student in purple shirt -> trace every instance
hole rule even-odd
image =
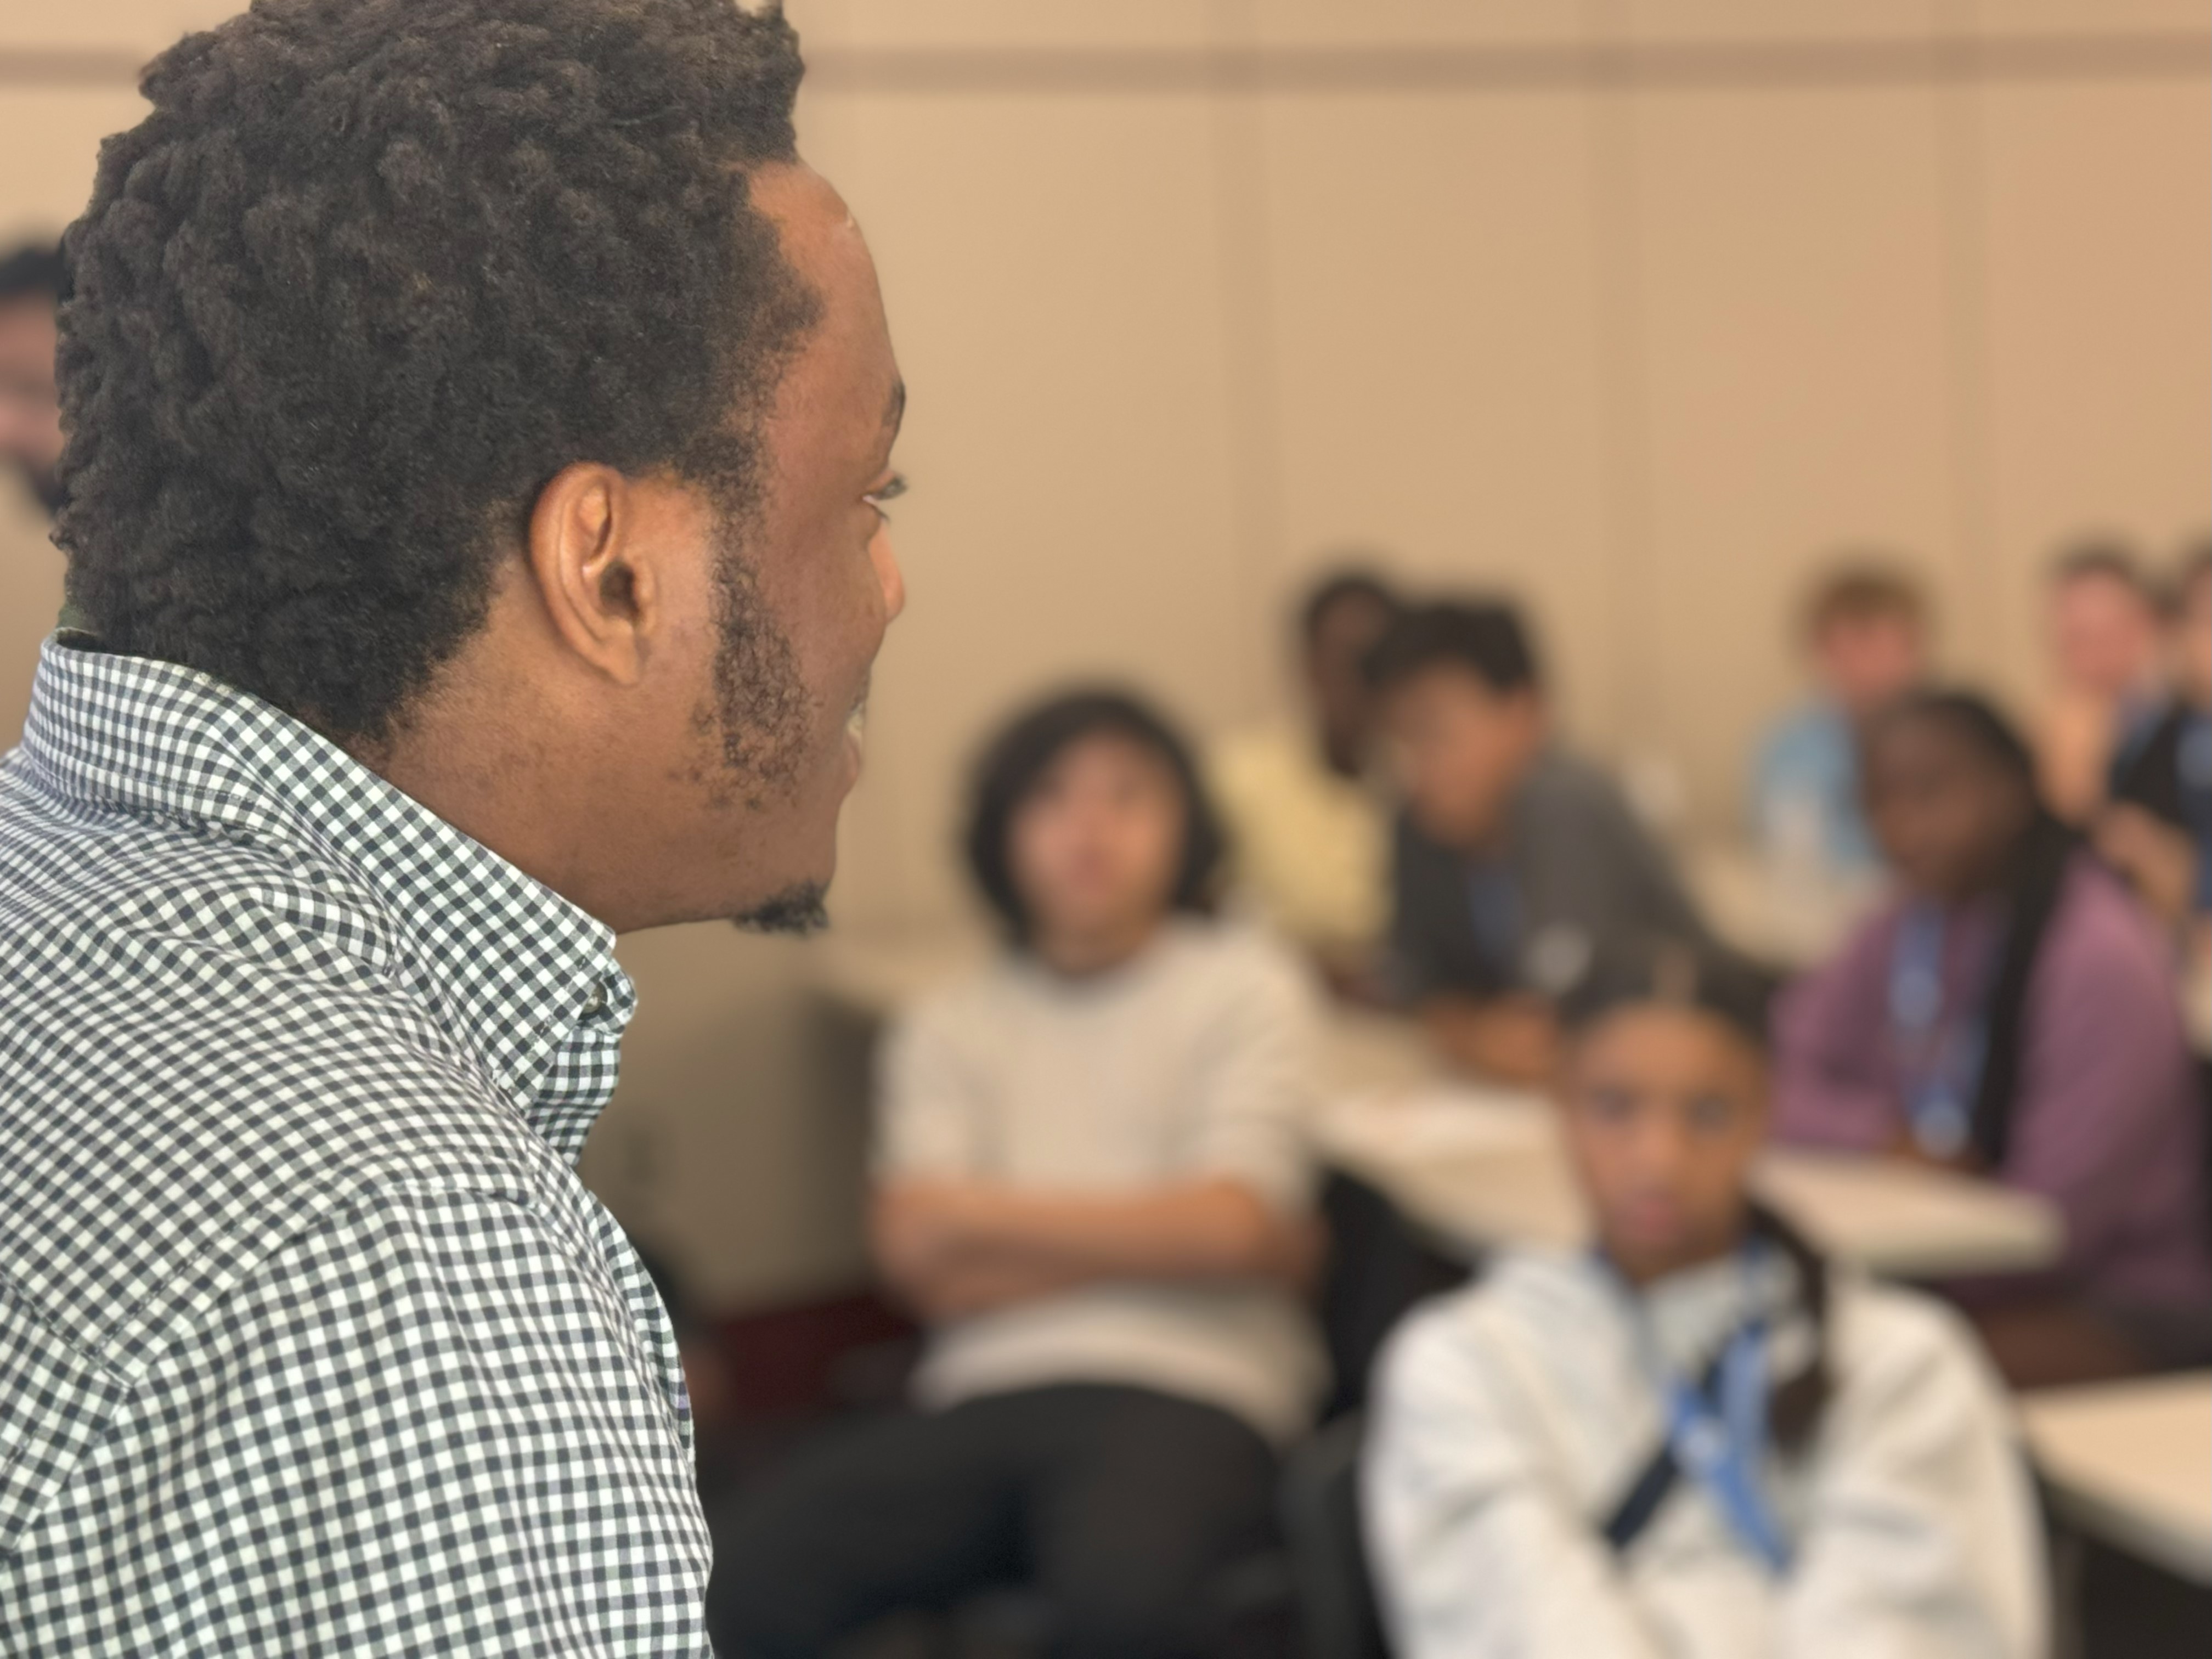
[[[1983,1172],[2054,1200],[2063,1213],[2068,1244],[2058,1292],[2072,1313],[2140,1358],[2166,1358],[2194,1341],[2212,1297],[2205,1234],[2203,1120],[2166,946],[2124,890],[2039,800],[2031,751],[2001,714],[1972,694],[1925,691],[1896,702],[1869,727],[1865,756],[1869,817],[1901,887],[1899,901],[1870,921],[1834,961],[1791,988],[1777,1012],[1778,1125],[1787,1139],[1897,1153]]]

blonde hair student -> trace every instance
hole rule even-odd
[[[2033,1504],[2003,1396],[1960,1321],[1934,1301],[1844,1273],[1752,1195],[1747,1181],[1768,1116],[1761,988],[1678,946],[1604,974],[1571,1008],[1559,1107],[1564,1133],[1596,1224],[1590,1248],[1507,1255],[1479,1285],[1416,1314],[1384,1355],[1364,1474],[1368,1540],[1384,1609],[1405,1659],[1821,1659],[1877,1652],[1901,1659],[2037,1659],[2045,1646],[2045,1597]]]

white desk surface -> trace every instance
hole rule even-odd
[[[1325,1115],[1320,1139],[1331,1158],[1377,1187],[1414,1218],[1443,1237],[1474,1249],[1514,1244],[1569,1246],[1586,1239],[1589,1225],[1548,1103],[1534,1096],[1448,1084],[1349,1099]],[[2055,1209],[2041,1200],[1972,1178],[1862,1157],[1777,1148],[1761,1158],[1756,1179],[1765,1195],[1838,1259],[1894,1278],[1934,1278],[2026,1271],[2051,1265],[2063,1248],[2063,1227]]]
[[[1382,1013],[1336,1012],[1323,1031],[1322,1073],[1336,1104],[1324,1115],[1319,1136],[1325,1155],[1375,1186],[1427,1228],[1473,1249],[1513,1243],[1573,1243],[1585,1236],[1587,1222],[1547,1103],[1534,1096],[1442,1081],[1426,1039],[1410,1020]],[[2044,1202],[1986,1182],[1861,1158],[1778,1150],[1763,1158],[1759,1178],[1767,1195],[1837,1256],[1881,1273],[1915,1279],[2032,1270],[2056,1261],[2063,1243],[2057,1212]],[[986,959],[991,944],[979,933],[941,931],[906,935],[828,935],[809,946],[816,988],[841,1005],[869,1018],[884,1018]]]
[[[2023,1396],[2019,1404],[2032,1454],[2062,1510],[2075,1525],[2197,1583],[2212,1585],[2212,1370],[2185,1375],[2039,1392]]]
[[[1685,878],[1708,923],[1721,939],[1753,957],[1793,970],[1812,967],[1831,957],[1847,939],[1852,929],[1880,900],[1885,889],[1880,878],[1846,882],[1814,873],[1783,871],[1750,848],[1734,842],[1712,842],[1689,848],[1681,860]]]

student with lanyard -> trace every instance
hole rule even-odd
[[[1984,1173],[2056,1201],[2067,1227],[2066,1258],[2057,1282],[1974,1289],[1985,1330],[2015,1381],[2060,1380],[2051,1369],[2187,1359],[2202,1342],[2212,1281],[2205,1249],[2201,1118],[2167,945],[2119,883],[2039,800],[2029,749],[1995,708],[1970,693],[1927,691],[1894,703],[1869,728],[1866,757],[1869,813],[1900,890],[1831,963],[1791,988],[1777,1012],[1779,1133],[1793,1140],[1898,1154]]]
[[[1938,1304],[1838,1272],[1746,1188],[1768,1116],[1762,997],[1746,975],[1679,946],[1599,976],[1569,1001],[1560,1122],[1595,1225],[1595,1248],[1508,1254],[1478,1287],[1425,1309],[1395,1338],[1381,1374],[1365,1474],[1369,1550],[1401,1659],[1814,1659],[1879,1653],[1898,1659],[2028,1659],[2044,1651],[2045,1601],[2033,1506],[2002,1395],[1962,1326]]]

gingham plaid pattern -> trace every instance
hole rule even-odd
[[[49,641],[22,745],[0,763],[0,1654],[52,1655],[707,1654],[701,1613],[709,1553],[691,1480],[690,1413],[666,1315],[628,1242],[570,1167],[612,1084],[634,994],[602,927],[268,705],[189,670]]]

